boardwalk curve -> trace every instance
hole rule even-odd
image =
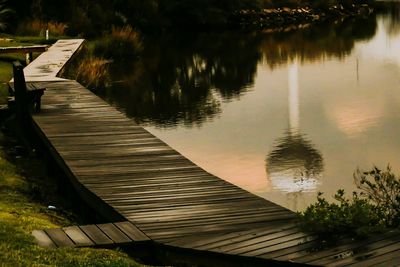
[[[105,217],[119,221],[127,221],[144,236],[156,243],[169,247],[222,255],[238,256],[238,259],[254,258],[263,263],[289,264],[336,265],[355,264],[365,260],[385,262],[399,257],[400,245],[397,245],[400,234],[392,233],[362,243],[346,240],[336,248],[317,252],[310,252],[318,242],[315,237],[300,230],[295,223],[295,213],[274,203],[254,195],[207,172],[196,165],[110,105],[75,81],[60,78],[56,76],[68,60],[82,44],[84,40],[60,40],[25,69],[26,81],[47,88],[42,100],[42,111],[32,115],[33,127],[58,163],[68,175],[77,192],[93,208]],[[36,236],[48,241],[46,235],[51,240],[66,233],[68,237],[66,244],[79,245],[70,237],[83,229],[73,228],[76,232],[54,231],[34,232]],[[357,258],[353,252],[362,248],[369,254],[363,258]],[[87,234],[81,239],[74,235],[86,245],[91,245],[94,241]],[[99,229],[108,236],[106,230]]]

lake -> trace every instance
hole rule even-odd
[[[393,4],[391,10],[362,19],[353,19],[310,26],[306,24],[295,30],[281,32],[237,33],[232,32],[168,35],[145,38],[143,55],[140,62],[127,66],[116,66],[112,74],[113,85],[98,93],[148,130],[207,171],[262,197],[295,211],[303,210],[309,204],[315,202],[318,190],[331,197],[340,187],[349,193],[356,189],[352,179],[355,168],[368,169],[375,165],[383,169],[390,163],[396,173],[400,172],[400,4]]]

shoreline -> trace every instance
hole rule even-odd
[[[339,19],[367,17],[373,13],[375,9],[369,5],[365,4],[356,5],[352,4],[350,8],[339,5],[332,6],[327,9],[317,9],[309,7],[295,7],[293,8],[285,7],[256,10],[242,10],[234,13],[229,19],[228,25],[233,28],[244,30],[263,30],[276,31],[283,30],[287,28],[297,28],[306,25],[327,21],[334,21]]]

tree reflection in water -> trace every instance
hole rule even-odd
[[[386,28],[386,30],[389,34],[394,36],[398,34],[400,31],[400,5],[396,2],[391,2],[387,3],[388,6],[389,18],[384,18],[384,24]]]
[[[376,29],[376,22],[374,17],[366,19],[314,26],[289,32],[271,33],[234,33],[182,34],[176,36],[146,37],[145,42],[145,50],[140,61],[129,67],[118,65],[118,61],[111,65],[113,85],[97,92],[112,103],[125,110],[128,115],[134,118],[137,122],[162,127],[174,127],[179,124],[191,127],[212,119],[221,112],[221,103],[238,98],[253,86],[258,64],[265,63],[272,68],[278,65],[282,65],[294,58],[298,58],[299,62],[320,60],[329,57],[342,57],[350,53],[356,40],[372,38]]]
[[[268,155],[266,161],[266,167],[268,176],[274,187],[278,188],[282,191],[287,192],[294,192],[313,191],[316,187],[317,183],[323,172],[323,158],[321,154],[306,136],[298,132],[294,132],[290,131],[285,132],[284,136],[276,140],[273,150]]]
[[[285,132],[283,137],[277,140],[271,152],[267,155],[266,164],[267,175],[272,185],[280,191],[292,194],[300,193],[306,191],[314,191],[317,186],[319,178],[321,178],[323,170],[323,158],[321,154],[300,130],[299,85],[297,59],[288,67],[288,89],[289,129]]]

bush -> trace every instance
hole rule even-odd
[[[110,60],[127,61],[131,61],[137,59],[139,55],[142,50],[142,45],[139,33],[135,31],[129,26],[125,26],[121,28],[117,28],[113,27],[111,33],[105,36],[101,39],[95,43],[94,50],[94,55],[97,57],[104,58]]]
[[[348,234],[359,237],[363,236],[370,233],[379,231],[383,229],[379,213],[374,205],[354,192],[352,198],[346,198],[344,195],[344,190],[338,190],[334,197],[337,203],[329,203],[326,199],[322,197],[322,193],[319,193],[317,199],[317,203],[311,205],[301,215],[301,222],[304,228],[310,229],[317,234],[323,237],[333,238],[344,234]]]
[[[334,198],[338,203],[330,203],[319,193],[317,199],[317,203],[311,205],[302,213],[300,213],[300,221],[304,228],[310,229],[317,234],[323,237],[334,237],[339,235],[348,234],[358,237],[364,236],[370,233],[381,231],[389,227],[398,227],[400,224],[400,179],[394,174],[389,165],[385,172],[375,167],[370,171],[361,171],[358,168],[354,174],[355,183],[360,191],[360,193],[354,192],[351,198],[346,198],[343,190],[338,190]]]
[[[354,179],[357,186],[362,192],[361,194],[370,201],[378,208],[380,213],[382,216],[382,222],[386,225],[392,227],[396,227],[400,225],[400,179],[392,171],[390,166],[388,166],[385,172],[375,167],[370,171],[364,172],[358,169],[357,170],[354,175]]]

